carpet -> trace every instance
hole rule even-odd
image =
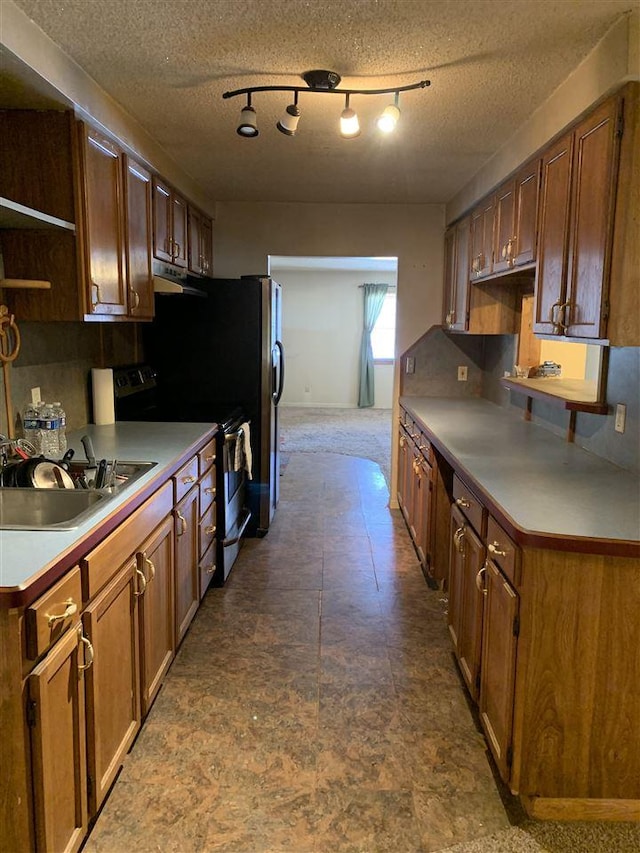
[[[640,827],[637,823],[587,822],[526,821],[519,826],[468,842],[463,842],[439,851],[437,853],[637,853],[640,848]]]
[[[380,466],[388,486],[390,485],[391,430],[391,409],[279,407],[280,427],[280,448],[285,470],[289,452],[325,453],[337,453],[371,459]]]

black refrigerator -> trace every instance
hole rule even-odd
[[[260,536],[267,532],[279,499],[279,439],[278,408],[284,381],[284,353],[281,338],[281,287],[268,276],[247,276],[237,279],[203,279],[193,283],[206,297],[188,295],[157,296],[155,302],[156,315],[152,323],[145,325],[143,335],[146,360],[157,370],[158,393],[163,409],[176,421],[212,422],[221,419],[225,413],[240,409],[250,425],[250,440],[252,460],[252,478],[247,484],[247,499],[252,518],[247,534]]]

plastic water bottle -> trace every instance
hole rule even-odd
[[[58,456],[58,425],[53,406],[51,403],[42,403],[39,408],[39,415],[38,419],[40,436],[40,453],[47,457],[52,458]]]
[[[61,457],[67,450],[66,427],[66,414],[60,402],[52,402],[53,414],[57,421],[57,435],[58,453]]]
[[[23,411],[23,435],[33,446],[37,454],[40,452],[39,448],[40,444],[39,437],[39,420],[38,404],[31,403],[26,405]]]

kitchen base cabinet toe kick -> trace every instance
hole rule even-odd
[[[448,593],[448,626],[462,678],[474,704],[492,757],[503,781],[521,801],[530,818],[545,820],[599,820],[640,821],[640,561],[636,558],[637,543],[629,543],[630,557],[607,553],[609,546],[594,539],[591,554],[571,550],[571,538],[548,538],[549,547],[537,547],[520,536],[511,516],[468,474],[469,456],[465,457],[465,472],[439,435],[429,429],[428,414],[423,422],[413,409],[401,410],[402,423],[411,423],[413,435],[447,458],[453,469],[449,522],[435,522],[430,542],[447,541],[449,549],[448,575],[443,582]],[[406,507],[412,490],[406,485],[413,464],[407,463],[404,475],[398,472]],[[401,426],[400,438],[408,445],[406,430]]]

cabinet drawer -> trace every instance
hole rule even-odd
[[[174,477],[174,502],[178,503],[191,487],[198,480],[198,469],[199,461],[198,456],[194,456],[178,471]]]
[[[216,495],[216,468],[214,466],[207,472],[201,480],[199,487],[200,489],[200,511],[202,516],[208,510]]]
[[[215,543],[212,543],[206,552],[201,558],[199,563],[200,581],[200,597],[203,597],[212,579],[216,569],[216,548]]]
[[[214,501],[207,511],[202,517],[200,523],[200,554],[204,554],[216,536],[216,505]]]
[[[81,561],[83,592],[85,600],[92,598],[116,573],[127,559],[131,557],[152,532],[171,512],[173,505],[173,487],[170,481],[163,486]]]
[[[493,518],[489,515],[487,530],[487,556],[494,561],[508,579],[515,584],[519,584],[520,554],[520,549]]]
[[[26,646],[27,657],[31,660],[37,659],[78,619],[82,606],[82,595],[80,566],[74,568],[25,610]]]
[[[454,475],[453,484],[453,495],[455,505],[459,507],[478,535],[482,538],[484,533],[484,525],[486,522],[486,511],[479,500],[475,495],[457,475]]]
[[[214,438],[198,453],[199,475],[201,476],[212,466],[216,459],[216,443]]]

